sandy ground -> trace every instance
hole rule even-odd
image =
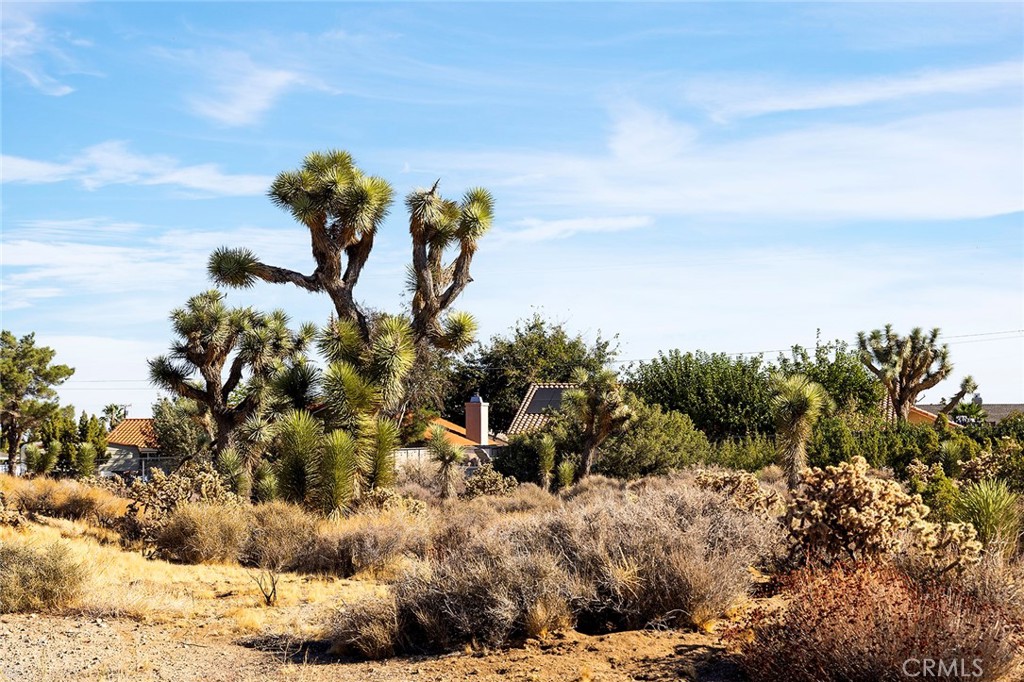
[[[0,618],[0,679],[15,681],[96,680],[227,681],[271,680],[395,682],[409,680],[444,682],[456,680],[547,682],[564,681],[699,680],[711,682],[734,682],[742,679],[711,635],[675,632],[629,632],[594,637],[570,632],[544,642],[530,641],[522,648],[485,652],[465,652],[437,657],[401,658],[383,662],[352,662],[330,657],[323,643],[296,644],[280,638],[253,636],[239,638],[212,633],[205,627],[38,615],[9,615]]]

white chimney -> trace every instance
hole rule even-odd
[[[465,405],[467,438],[482,445],[489,445],[488,434],[489,427],[488,418],[488,410],[489,404],[483,401],[478,391],[476,392]]]

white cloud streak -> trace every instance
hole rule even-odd
[[[50,73],[53,61],[61,64],[65,70],[73,70],[73,61],[61,44],[61,40],[36,21],[35,15],[41,7],[19,3],[4,3],[0,28],[2,35],[2,61],[5,69],[9,69],[20,75],[31,87],[46,95],[60,97],[72,93],[75,89]],[[81,47],[82,41],[65,39],[64,41]]]
[[[176,158],[163,155],[144,155],[133,152],[124,141],[108,141],[86,148],[64,164],[6,155],[0,156],[0,182],[9,183],[41,184],[75,180],[88,190],[94,190],[108,185],[123,184],[153,186],[170,186],[195,192],[202,196],[250,196],[263,194],[272,180],[269,176],[224,173],[216,164],[182,165]]]
[[[517,229],[510,230],[506,229],[495,230],[494,234],[488,236],[488,243],[497,246],[514,242],[536,242],[569,238],[579,234],[610,233],[637,229],[650,226],[653,221],[649,216],[625,216],[623,217],[577,218],[567,219],[545,220],[533,218],[523,219],[512,223]]]
[[[826,84],[797,86],[779,82],[767,82],[756,77],[706,79],[692,83],[684,89],[686,99],[708,110],[715,119],[722,121],[785,112],[817,110],[860,106],[935,95],[966,95],[1001,90],[1020,91],[1024,85],[1024,65],[1017,60],[981,66],[951,70],[930,70],[908,75],[882,77]]]
[[[516,197],[533,212],[552,206],[564,212],[601,211],[632,215],[715,216],[761,220],[782,219],[808,221],[860,219],[881,220],[974,218],[1024,210],[1024,142],[1019,110],[1014,107],[958,110],[907,117],[883,123],[823,123],[792,130],[739,137],[724,141],[698,135],[693,127],[659,112],[633,107],[618,111],[610,133],[607,153],[593,155],[518,151],[467,154],[407,155],[415,167],[463,182],[476,182],[506,190],[506,196]]]
[[[182,51],[160,50],[156,53],[194,74],[202,84],[198,92],[187,94],[185,100],[194,114],[228,127],[249,126],[256,124],[288,91],[301,88],[333,92],[319,78],[301,70],[259,65],[248,54],[238,50],[220,50]]]

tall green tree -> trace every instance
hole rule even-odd
[[[780,376],[775,379],[774,393],[771,403],[776,421],[777,442],[783,468],[787,472],[788,485],[792,491],[800,486],[800,472],[807,467],[806,456],[807,441],[813,433],[814,425],[820,416],[829,410],[832,403],[826,390],[819,384],[800,374],[795,374],[784,378]]]
[[[591,374],[579,368],[572,377],[577,388],[566,391],[563,398],[563,410],[578,424],[581,437],[581,461],[576,473],[577,480],[589,476],[601,446],[608,438],[625,428],[634,415],[627,402],[625,389],[619,384],[616,374],[605,368]]]
[[[164,457],[185,461],[209,453],[211,439],[207,416],[196,402],[187,398],[178,396],[172,399],[162,397],[152,406],[153,426],[160,453]]]
[[[247,248],[219,248],[210,256],[208,271],[218,284],[236,287],[252,287],[258,279],[269,283],[290,284],[309,291],[328,294],[337,319],[355,324],[365,343],[370,340],[372,315],[355,300],[355,288],[370,255],[378,229],[391,208],[394,190],[383,178],[363,174],[347,152],[332,150],[308,154],[298,170],[279,173],[268,192],[273,203],[288,211],[309,233],[315,267],[310,274],[266,264]],[[446,200],[437,193],[437,182],[430,190],[418,189],[408,195],[409,229],[412,240],[412,272],[413,294],[410,309],[415,340],[451,349],[463,347],[471,341],[474,325],[470,316],[452,311],[453,304],[471,280],[470,267],[480,239],[492,224],[493,198],[485,189],[470,189],[460,201]],[[454,259],[445,263],[446,252],[455,249]]]
[[[487,344],[480,344],[455,363],[451,371],[451,387],[448,392],[444,415],[458,423],[464,423],[464,403],[477,391],[489,404],[490,422],[497,431],[503,431],[509,426],[530,384],[542,382],[568,382],[577,367],[591,373],[599,371],[615,358],[617,352],[613,341],[599,337],[591,344],[578,334],[574,335],[562,323],[549,321],[536,313],[532,318],[518,321],[508,335],[494,335]]]
[[[625,382],[645,403],[680,412],[690,417],[697,428],[713,441],[741,438],[748,435],[772,432],[774,424],[770,406],[771,385],[769,368],[760,356],[734,358],[722,353],[709,354],[703,351],[683,353],[677,349],[665,353],[659,353],[658,357],[629,368]]]
[[[851,348],[847,342],[840,340],[822,342],[819,333],[813,351],[798,345],[792,346],[790,355],[780,355],[777,363],[779,371],[786,376],[800,374],[823,387],[836,405],[847,410],[853,409],[862,414],[877,414],[878,407],[885,394],[882,384],[861,362],[859,352]]]
[[[893,331],[892,324],[887,324],[884,329],[858,333],[858,344],[861,360],[868,370],[880,380],[886,391],[897,421],[906,422],[912,407],[921,393],[935,386],[949,375],[954,368],[949,359],[948,345],[938,343],[940,331],[937,327],[926,333],[920,328],[914,328],[908,336],[902,336]]]
[[[74,369],[66,365],[51,363],[57,352],[48,347],[36,347],[34,332],[17,339],[9,330],[3,330],[0,336],[0,426],[6,446],[9,473],[16,476],[19,450],[26,435],[55,413],[58,407],[57,394],[54,387],[63,383],[74,373]]]
[[[149,360],[150,377],[153,384],[197,403],[208,417],[213,452],[217,453],[233,445],[235,431],[242,423],[265,407],[275,396],[273,389],[274,378],[284,370],[287,362],[303,354],[315,331],[313,325],[305,325],[296,332],[289,330],[287,317],[281,310],[266,314],[247,308],[228,308],[221,291],[211,290],[191,297],[184,307],[173,310],[170,317],[176,338],[172,344],[170,354]]]

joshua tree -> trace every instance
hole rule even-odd
[[[941,410],[941,414],[949,414],[953,413],[967,394],[977,392],[978,385],[972,376],[968,375],[962,381],[958,392],[947,402],[943,406]]]
[[[393,189],[383,178],[365,175],[345,151],[333,151],[309,153],[298,170],[279,174],[268,191],[272,202],[287,210],[309,231],[315,267],[311,275],[265,264],[250,249],[221,247],[210,256],[208,270],[216,283],[237,287],[251,287],[258,280],[274,283],[289,283],[308,291],[328,294],[340,321],[353,323],[366,344],[372,335],[372,316],[354,300],[354,290],[372,249],[376,232],[392,205]],[[417,343],[423,341],[447,349],[462,349],[471,342],[475,326],[470,315],[451,312],[452,305],[471,280],[470,267],[479,240],[491,225],[494,200],[485,189],[471,189],[459,203],[439,196],[436,183],[430,190],[416,189],[407,198],[413,247],[411,324]],[[452,262],[444,264],[445,251],[455,247],[459,251]]]
[[[886,325],[884,330],[875,330],[867,334],[861,331],[858,335],[858,345],[862,363],[883,383],[897,420],[905,423],[919,394],[933,387],[949,375],[953,368],[949,360],[948,345],[938,345],[939,328],[935,328],[928,333],[923,332],[921,328],[914,328],[909,336],[903,337],[894,332],[891,325]]]
[[[445,428],[437,424],[430,429],[430,439],[427,447],[430,459],[438,465],[436,479],[442,500],[454,497],[456,493],[456,486],[460,473],[459,467],[464,459],[463,449],[447,441]]]
[[[818,418],[830,408],[831,401],[823,387],[801,374],[795,374],[786,378],[776,377],[772,405],[776,421],[777,436],[782,466],[787,473],[789,489],[794,490],[799,487],[800,473],[806,466],[806,443]]]
[[[600,447],[608,438],[623,429],[632,417],[632,412],[625,399],[625,391],[618,382],[615,373],[605,368],[589,374],[584,370],[577,370],[572,377],[577,388],[566,391],[563,397],[563,403],[568,414],[580,426],[582,445],[582,459],[576,473],[577,481],[589,475]]]
[[[306,324],[297,333],[287,329],[288,317],[280,310],[266,315],[249,308],[228,308],[224,302],[224,294],[213,289],[190,298],[184,307],[173,310],[170,317],[177,340],[171,345],[171,354],[149,360],[151,381],[158,386],[196,402],[206,413],[214,454],[233,445],[235,430],[245,421],[259,412],[271,398],[273,378],[285,368],[285,362],[300,356],[313,336],[314,328]]]

